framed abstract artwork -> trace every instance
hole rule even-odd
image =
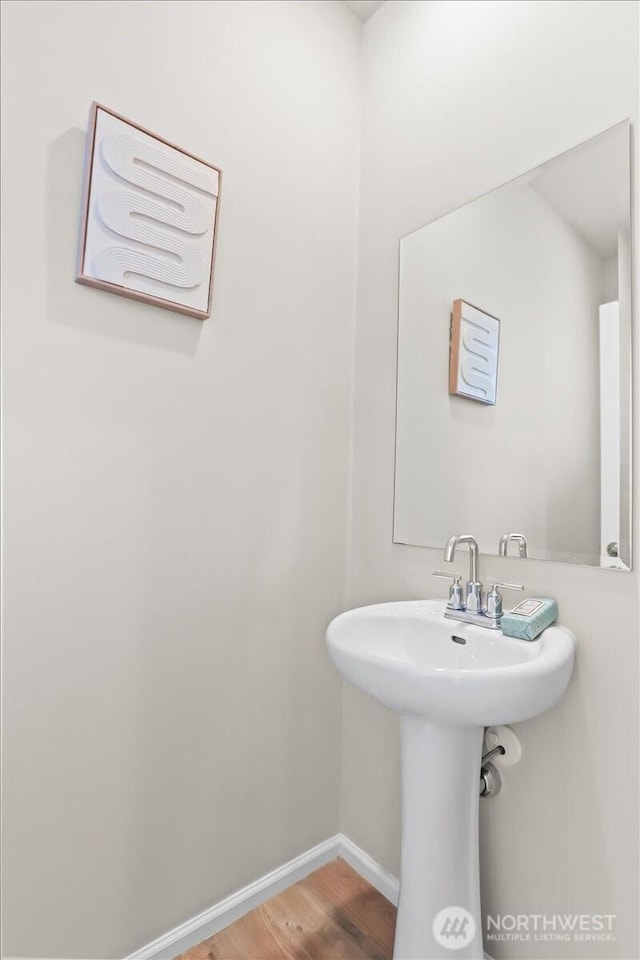
[[[198,158],[95,102],[91,109],[88,131],[77,274],[78,282],[201,319],[210,315],[221,178],[221,169]]]
[[[498,319],[461,299],[453,301],[451,320],[449,381],[449,394],[492,405],[496,404],[497,388],[500,324]]]

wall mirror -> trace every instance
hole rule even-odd
[[[467,532],[476,535],[483,553],[496,555],[502,534],[515,531],[526,535],[529,557],[627,570],[631,567],[631,375],[630,124],[625,121],[400,240],[400,258],[394,542],[442,548],[452,533]]]

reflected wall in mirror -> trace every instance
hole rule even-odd
[[[515,529],[527,536],[529,557],[629,570],[631,566],[631,381],[630,124],[625,121],[402,239],[400,246],[400,269],[394,542],[441,548],[454,532],[473,532],[484,554],[497,554],[500,537]],[[493,403],[452,390],[457,335],[453,317],[455,304],[469,305],[499,322],[499,357],[495,351],[497,387]],[[483,359],[482,332],[479,347],[469,335],[470,363],[479,382],[490,361]]]

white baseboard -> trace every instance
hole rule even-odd
[[[128,956],[124,960],[170,960],[218,932],[270,898],[283,891],[337,857],[342,857],[358,873],[396,906],[398,902],[399,881],[352,841],[343,834],[337,834],[293,859],[157,938]],[[491,960],[486,953],[485,960]]]
[[[359,874],[397,907],[399,896],[399,880],[386,870],[345,835],[339,833],[340,846],[339,855]]]
[[[340,855],[341,835],[335,835],[241,889],[204,911],[157,938],[128,956],[124,960],[171,960],[219,931],[269,899],[305,877],[312,872]]]

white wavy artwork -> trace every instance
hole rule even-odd
[[[500,320],[484,312],[462,300],[455,300],[454,304],[452,330],[450,385],[450,393],[491,404],[496,404]]]
[[[117,292],[155,302],[163,306],[200,316],[208,316],[217,203],[219,192],[220,173],[217,169],[196,159],[96,105],[91,168],[86,197],[85,228],[80,255],[79,281],[112,288]]]

